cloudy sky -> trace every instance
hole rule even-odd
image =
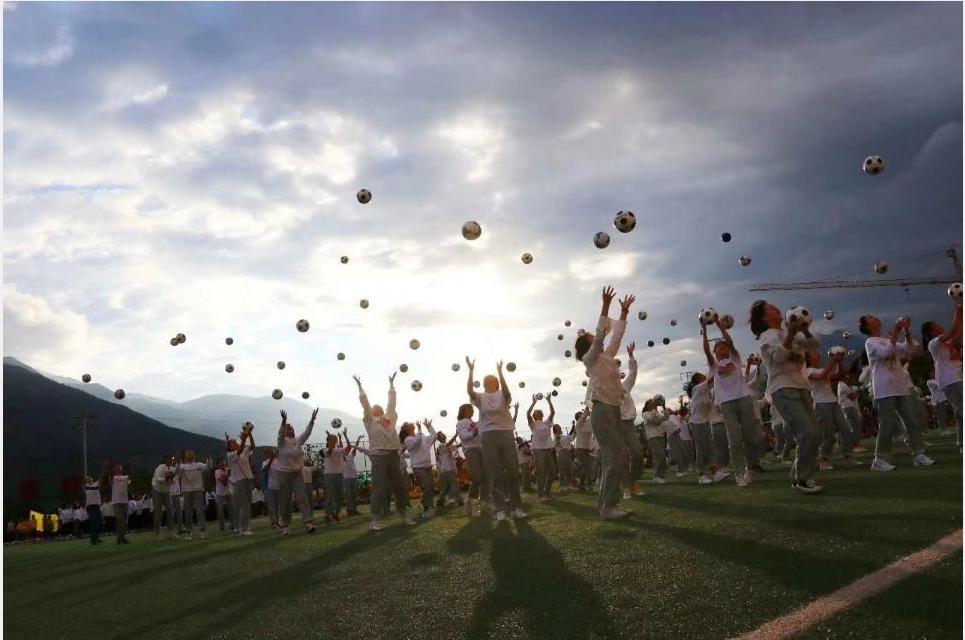
[[[572,412],[582,397],[582,367],[563,356],[580,326],[593,327],[604,283],[638,296],[627,338],[637,340],[642,372],[636,396],[679,393],[680,361],[700,362],[695,315],[706,304],[744,319],[754,283],[846,277],[874,278],[873,261],[887,259],[895,276],[948,275],[944,251],[962,238],[962,8],[959,3],[763,5],[697,4],[133,4],[4,3],[4,352],[48,371],[178,400],[211,393],[311,392],[321,405],[355,412],[357,407],[351,373],[359,373],[375,398],[384,394],[387,374],[405,361],[400,407],[405,418],[453,410],[464,398],[464,373],[449,368],[470,353],[488,373],[498,358],[517,362],[527,395],[562,377],[560,411]],[[944,286],[767,294],[776,303],[838,312],[822,332],[853,328],[858,314],[950,318]],[[625,236],[612,229],[613,214],[622,208],[636,212],[638,228]],[[877,178],[860,174],[859,165],[869,153],[884,156],[888,169]],[[471,218],[483,225],[482,239],[463,241],[459,227]],[[614,238],[607,250],[595,249],[591,236],[602,229]],[[754,345],[743,323],[735,332],[745,353]],[[354,196],[363,186],[375,195],[365,207]],[[299,317],[312,321],[307,335],[294,331]],[[187,343],[172,349],[167,340],[182,331]],[[420,394],[408,390],[413,378],[425,384]],[[536,256],[531,266],[519,261],[524,250]],[[747,269],[737,263],[744,252],[754,258]]]

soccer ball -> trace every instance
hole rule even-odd
[[[233,344],[233,338],[229,337],[228,336],[225,340],[226,345],[230,345],[229,346]]]
[[[729,232],[725,232],[721,234],[721,238],[723,242],[727,243],[731,241],[731,235]]]
[[[554,377],[552,381],[553,386],[558,387],[560,386],[562,382],[560,378],[556,377]]]
[[[566,350],[564,353],[564,357],[568,358],[572,356],[572,351],[570,350]]]
[[[745,267],[750,265],[752,260],[750,256],[745,254],[745,255],[740,256],[739,261],[740,264]]]
[[[881,260],[875,262],[873,267],[876,274],[886,274],[889,268],[888,262]]]
[[[581,337],[585,335],[586,333],[585,329],[581,328],[579,328],[577,333],[578,337]]]
[[[410,349],[414,350],[418,350],[420,348],[421,344],[419,340],[417,339],[414,339],[410,340],[409,345]]]
[[[533,257],[531,253],[526,252],[522,254],[521,259],[524,264],[531,264],[533,261]]]
[[[729,314],[725,314],[720,317],[720,325],[725,329],[730,330],[734,325],[734,318]]]
[[[444,410],[441,410],[439,415],[444,418],[447,417],[448,413],[447,410],[443,409]]]
[[[716,322],[719,318],[717,310],[711,307],[701,309],[698,318],[699,323],[703,326]]]
[[[571,322],[570,320],[567,320],[563,322],[565,327],[570,327],[572,323]]]
[[[337,418],[333,418],[330,423],[331,427],[336,430],[341,428],[342,427],[342,423],[341,419]]]
[[[564,339],[564,335],[562,334],[558,334],[557,338],[561,341]]]
[[[172,346],[178,346],[179,342],[177,338],[178,337],[172,337],[170,340],[171,347]]]
[[[647,343],[648,347],[654,347],[655,343],[653,340],[649,340]]]
[[[518,384],[519,388],[525,388],[525,386],[526,386],[524,381],[520,381]]]
[[[681,360],[680,362],[680,366],[682,367],[686,367],[687,365],[687,361],[685,360]]]
[[[646,311],[640,311],[638,314],[638,320],[643,321],[647,319],[648,315]]]
[[[515,363],[513,362],[508,362],[506,366],[507,371],[511,372],[515,371],[517,367]]]
[[[615,216],[613,223],[614,227],[621,233],[627,233],[633,230],[636,224],[636,218],[632,211],[619,211]]]
[[[829,310],[824,313],[824,319],[829,321],[833,319],[835,315],[833,311]]]
[[[90,374],[83,374],[81,378],[84,383],[88,383],[90,382],[92,378]]]
[[[248,421],[244,422],[241,428],[243,432],[250,432],[254,429],[254,425],[251,421]]]
[[[588,386],[588,382],[585,380],[583,380],[581,384],[582,384],[583,387],[587,387]]]
[[[801,327],[806,327],[810,325],[812,320],[812,317],[809,311],[805,308],[801,306],[794,306],[786,312],[785,319],[788,325],[793,325]]]
[[[178,333],[176,337],[177,340],[179,344],[183,344],[186,340],[186,336],[182,333]]]
[[[670,322],[670,325],[673,326],[677,326],[677,321],[676,319],[672,319]]]
[[[610,238],[608,234],[604,232],[597,232],[593,238],[594,245],[599,249],[603,249],[607,247],[610,242]]]
[[[559,395],[559,392],[555,389],[551,391],[551,395],[555,397]]]
[[[842,356],[846,354],[846,348],[839,346],[834,346],[829,349],[828,354],[828,358],[833,358],[837,356]]]
[[[284,369],[286,365],[284,361],[278,361],[276,366],[279,370],[283,370]]]
[[[272,393],[272,397],[276,400],[280,400],[283,396],[283,393],[281,389],[280,389],[275,388]]]
[[[474,380],[474,388],[479,388],[480,386],[480,381],[476,380],[475,382]]]
[[[481,226],[475,221],[467,221],[462,227],[462,235],[467,240],[475,240],[479,238],[481,234]]]
[[[308,331],[310,326],[309,322],[305,319],[300,319],[296,324],[296,328],[298,331],[303,333]]]
[[[855,351],[853,350],[848,350],[846,355],[848,356],[846,357],[852,357],[855,355]]]
[[[422,387],[422,383],[418,380],[414,380],[410,385],[411,389],[416,392],[421,391]]]
[[[400,372],[405,373],[407,372],[409,368],[408,365],[403,363],[404,364],[400,364],[399,369]]]
[[[541,393],[538,393],[534,395],[537,400],[543,400],[544,398],[543,394]]]
[[[669,345],[670,343],[670,339],[665,337],[662,341],[663,344],[665,345]]]
[[[235,369],[233,365],[233,364],[228,363],[225,367],[225,371],[229,373],[232,373]]]
[[[460,369],[460,365],[457,363],[453,363],[451,366],[452,371],[454,372],[458,372]]]
[[[358,201],[362,204],[366,204],[371,201],[372,195],[370,191],[366,189],[362,189],[358,191],[357,196]]]
[[[842,338],[846,340],[849,340],[852,336],[851,332],[847,331],[843,331],[842,334]]]
[[[340,259],[341,264],[346,264],[350,261],[349,260],[348,256],[342,256]]]
[[[963,292],[962,283],[953,283],[948,289],[948,296],[954,300],[958,301],[962,301],[963,297]]]
[[[124,399],[125,395],[126,395],[123,389],[117,389],[114,393],[114,397],[119,400]]]
[[[862,169],[866,174],[873,175],[877,175],[884,171],[885,165],[884,159],[876,155],[872,155],[865,159],[862,165]]]
[[[345,359],[345,354],[341,352],[340,352],[338,353],[337,354],[337,360],[342,361]]]
[[[359,304],[362,309],[367,309],[369,306],[369,301],[366,299],[361,299]]]
[[[302,399],[308,399],[310,396],[309,392],[306,391],[301,394]]]

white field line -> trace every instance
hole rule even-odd
[[[796,611],[766,623],[754,631],[738,636],[733,640],[783,640],[791,638],[832,617],[855,606],[864,600],[915,574],[925,570],[963,548],[963,533],[961,529],[946,536],[927,548],[900,559],[887,566],[864,577],[849,585],[816,600]]]

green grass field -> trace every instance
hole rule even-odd
[[[748,631],[931,543],[962,526],[962,461],[956,449],[946,443],[930,449],[939,464],[930,469],[911,469],[907,453],[895,456],[901,467],[892,474],[874,474],[864,467],[823,473],[826,494],[806,497],[789,491],[786,468],[774,464],[752,487],[740,491],[732,484],[698,487],[693,477],[647,489],[647,495],[631,502],[635,515],[621,522],[601,522],[595,515],[594,496],[569,495],[549,505],[528,504],[530,519],[497,525],[489,518],[466,519],[453,510],[417,527],[404,527],[392,518],[380,534],[369,533],[365,517],[318,533],[282,538],[259,519],[255,537],[241,538],[214,534],[205,541],[155,540],[152,534],[136,534],[129,546],[116,546],[112,537],[95,549],[83,541],[6,547],[4,555],[4,633],[11,638],[43,638],[48,627],[69,638],[427,638],[722,638]],[[962,558],[961,553],[809,631],[807,638],[960,638],[962,634]]]

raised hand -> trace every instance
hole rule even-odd
[[[470,360],[469,356],[465,356],[465,361],[470,372],[472,372],[474,368],[474,360]]]
[[[635,345],[635,342],[630,342],[632,343],[628,344],[626,348],[629,359],[633,359],[634,357]]]
[[[398,372],[394,371],[389,377],[389,380],[390,386],[394,385],[394,381]]]
[[[427,418],[427,419],[424,420],[424,424],[427,428],[431,428],[432,426],[432,420]]]
[[[616,294],[614,288],[611,286],[607,286],[603,288],[602,298],[604,305],[609,306]]]
[[[360,379],[358,375],[353,375],[352,377],[355,382],[359,388],[360,390],[362,387]]]
[[[311,415],[310,422],[314,423],[316,420],[319,409],[319,408],[316,407],[312,413]]]
[[[280,413],[282,420],[287,422],[287,412],[284,410],[280,410]]]
[[[497,362],[497,371],[500,375],[502,373],[503,365],[503,361],[501,360]]]
[[[627,295],[620,301],[621,311],[623,314],[627,314],[631,305],[635,302],[635,296],[631,295]]]

